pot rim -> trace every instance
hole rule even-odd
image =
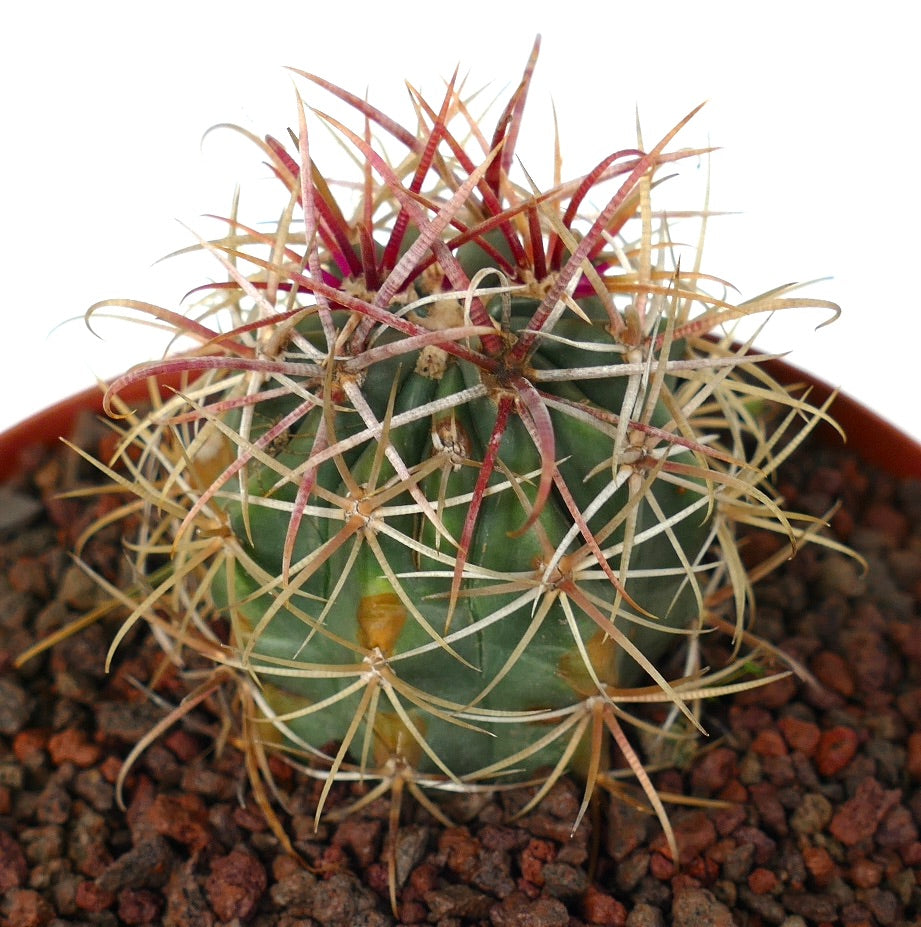
[[[845,440],[829,423],[821,423],[817,429],[822,441],[832,446],[838,444],[856,451],[861,458],[897,478],[912,477],[921,478],[921,443],[876,412],[870,409],[845,392],[838,390],[828,412],[846,434]],[[779,358],[772,358],[762,365],[768,373],[788,386],[799,384],[809,388],[809,398],[813,405],[820,405],[837,390],[825,381]]]
[[[87,412],[103,417],[103,403],[106,384],[101,383],[69,396],[38,411],[5,431],[0,432],[0,483],[10,479],[21,469],[23,453],[30,447],[41,446],[50,448],[58,442],[72,435],[80,415]],[[161,395],[167,395],[172,387],[178,386],[178,378],[164,379],[142,380],[134,383],[118,394],[129,403],[149,400],[152,388],[159,386]]]

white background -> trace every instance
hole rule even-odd
[[[318,3],[300,0],[109,3],[18,4],[5,18],[1,67],[4,137],[0,162],[0,271],[3,324],[0,371],[0,428],[159,349],[148,332],[101,326],[101,341],[78,320],[91,302],[124,295],[177,308],[182,294],[209,272],[186,257],[154,265],[157,258],[194,241],[180,222],[204,232],[204,213],[227,213],[235,182],[244,181],[244,204],[254,202],[268,175],[259,153],[229,133],[202,134],[214,123],[230,122],[279,135],[296,122],[294,86],[313,104],[338,110],[327,95],[283,70],[288,64],[325,75],[413,125],[404,77],[437,101],[456,64],[470,72],[468,88],[490,84],[489,96],[509,92],[517,82],[536,33],[542,33],[542,51],[528,106],[530,127],[517,148],[527,169],[546,179],[552,154],[551,98],[560,117],[565,174],[582,173],[609,151],[633,145],[637,107],[647,146],[700,101],[710,101],[676,144],[721,146],[713,161],[712,208],[739,212],[711,223],[705,268],[730,279],[746,298],[780,283],[830,277],[807,292],[840,302],[845,313],[834,326],[814,331],[825,317],[817,311],[776,317],[758,342],[848,391],[914,435],[921,437],[917,391],[921,188],[916,119],[920,83],[912,5],[878,0],[869,7],[825,2],[566,2],[549,5],[503,2]]]

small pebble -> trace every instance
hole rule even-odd
[[[254,913],[257,904],[267,886],[267,877],[265,869],[256,857],[245,851],[233,851],[229,854],[212,860],[210,874],[206,882],[205,888],[210,905],[221,920],[229,921],[235,918],[246,920]]]
[[[842,807],[834,814],[829,826],[830,833],[847,846],[853,846],[872,837],[883,818],[900,799],[901,794],[898,790],[886,791],[874,779],[866,778],[860,784],[854,796],[846,801]]]
[[[830,777],[843,770],[854,757],[857,751],[858,743],[858,736],[851,727],[837,726],[822,732],[817,748],[815,761],[817,770],[823,777]]]
[[[815,723],[801,720],[791,716],[786,716],[778,720],[778,727],[790,749],[801,753],[807,757],[812,757],[815,753],[821,737],[821,731]]]
[[[36,518],[42,512],[42,503],[33,496],[16,491],[4,485],[0,485],[0,534],[11,534],[22,529]]]
[[[832,651],[822,651],[813,658],[809,667],[820,683],[829,689],[845,697],[849,697],[853,695],[856,686],[849,667],[841,655]]]
[[[27,723],[30,712],[29,700],[25,690],[16,680],[8,676],[0,675],[0,734],[11,736],[15,734]]]

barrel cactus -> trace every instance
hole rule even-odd
[[[306,108],[298,97],[298,124],[287,140],[253,138],[284,191],[277,221],[246,224],[234,209],[222,237],[197,242],[222,266],[226,279],[201,286],[195,312],[184,314],[134,301],[108,300],[90,312],[126,306],[176,330],[176,352],[134,369],[110,385],[108,401],[124,418],[120,482],[138,495],[144,519],[132,548],[139,581],[124,630],[146,619],[178,667],[217,667],[201,694],[230,680],[238,687],[242,731],[255,779],[269,775],[266,751],[276,750],[325,781],[316,814],[337,809],[328,792],[335,781],[366,781],[365,799],[408,791],[439,815],[432,793],[534,784],[532,806],[568,771],[585,783],[582,813],[598,783],[614,789],[629,775],[671,833],[635,732],[683,739],[701,728],[701,699],[764,680],[743,675],[743,658],[759,645],[746,628],[753,579],[770,564],[744,565],[735,537],[738,524],[771,526],[793,546],[809,527],[783,512],[769,479],[780,460],[825,412],[788,393],[730,333],[737,318],[807,305],[837,311],[833,304],[791,296],[787,287],[738,303],[720,278],[704,272],[699,251],[676,240],[693,214],[670,215],[654,202],[663,174],[706,151],[669,148],[688,116],[654,146],[618,149],[586,174],[539,191],[517,164],[516,148],[537,47],[491,134],[470,114],[474,104],[452,78],[437,106],[411,90],[417,125],[409,130],[365,101],[308,73],[296,72],[355,111],[356,128],[319,113],[352,152],[359,169],[340,190],[311,159]],[[171,387],[143,416],[118,402],[126,385],[151,376]],[[700,639],[712,631],[735,638],[731,664],[705,668]],[[642,710],[656,701],[663,706],[656,727]]]

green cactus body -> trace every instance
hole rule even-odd
[[[161,587],[157,626],[174,640],[176,662],[188,646],[228,667],[288,750],[331,778],[342,774],[456,788],[554,780],[573,767],[592,784],[606,774],[611,736],[662,818],[664,814],[620,722],[633,720],[635,702],[659,700],[696,725],[696,702],[720,691],[742,660],[707,674],[696,647],[700,630],[734,626],[740,641],[750,588],[733,540],[736,523],[751,523],[799,538],[765,482],[776,464],[774,441],[756,410],[771,399],[789,409],[781,430],[800,420],[808,428],[825,413],[788,394],[721,331],[737,317],[807,304],[779,290],[739,305],[729,303],[718,280],[674,259],[671,230],[650,205],[657,170],[701,152],[665,150],[684,121],[652,149],[619,151],[584,177],[539,194],[512,183],[513,153],[534,59],[483,156],[466,152],[470,115],[451,82],[439,111],[418,100],[419,129],[410,133],[361,101],[325,84],[404,146],[405,159],[393,168],[366,137],[335,125],[364,161],[357,209],[349,220],[309,157],[304,113],[293,149],[270,139],[263,148],[289,200],[269,234],[232,220],[227,238],[205,243],[228,271],[196,320],[175,325],[201,347],[130,372],[111,388],[148,376],[182,376],[182,389],[130,432],[144,450],[133,487],[149,504],[138,570],[148,550],[174,553],[174,576]],[[684,671],[664,676],[665,657],[687,643]],[[581,215],[588,194],[607,200],[595,215]],[[151,615],[148,595],[130,620]]]
[[[604,533],[605,562],[634,604],[625,599],[585,546],[564,499],[554,490],[533,525],[518,533],[532,513],[542,458],[515,407],[498,445],[498,459],[475,524],[453,609],[451,595],[453,568],[486,447],[494,435],[498,404],[491,392],[441,411],[439,402],[482,385],[484,377],[473,364],[446,355],[436,377],[419,371],[419,351],[368,372],[360,391],[380,423],[430,402],[439,410],[386,432],[387,446],[396,449],[411,473],[429,471],[415,484],[439,515],[437,525],[424,515],[405,485],[387,499],[384,514],[369,507],[369,528],[357,531],[299,587],[294,609],[280,608],[260,631],[249,659],[256,665],[264,658],[344,670],[340,676],[277,679],[276,686],[312,704],[330,701],[328,707],[286,722],[301,741],[318,745],[343,736],[354,719],[364,690],[334,702],[347,683],[369,670],[365,662],[376,651],[409,694],[399,697],[432,754],[417,750],[421,773],[449,770],[460,779],[508,762],[520,776],[555,763],[565,742],[533,750],[548,731],[547,713],[571,710],[597,689],[580,655],[580,645],[594,650],[597,683],[619,689],[635,685],[646,675],[633,656],[566,595],[563,579],[583,591],[620,633],[654,663],[675,637],[657,627],[692,629],[701,619],[690,576],[668,537],[633,545],[627,575],[622,574],[623,523]],[[616,426],[551,411],[559,478],[582,513],[610,486],[630,448],[618,452]],[[637,535],[660,522],[662,515],[682,517],[673,530],[688,564],[699,562],[712,530],[697,503],[702,497],[667,481],[654,480],[635,503]],[[281,541],[287,533],[290,510],[259,507],[258,500],[277,479],[275,469],[249,474],[252,556],[273,576],[283,572]],[[372,437],[342,456],[354,485],[370,495],[400,480]],[[619,414],[628,377],[612,377],[593,384],[607,404],[597,405],[572,382],[550,385],[547,391],[581,407]],[[302,521],[293,562],[332,543],[342,530],[342,510]],[[249,625],[256,628],[271,606],[271,593],[249,599],[257,585],[244,567],[237,566],[234,596]],[[585,522],[598,538],[626,509],[631,489],[624,483]],[[298,446],[309,446],[324,413],[318,407],[283,449],[291,464],[304,462]],[[341,399],[331,417],[337,439],[356,433],[357,412]],[[318,481],[343,499],[352,492],[328,461]],[[530,365],[548,370],[573,363],[563,348],[556,356],[531,355]],[[508,337],[526,328],[533,302],[514,306]],[[616,345],[597,322],[591,326],[591,343]],[[232,508],[236,536],[245,537],[241,502]],[[294,498],[294,485],[277,487],[269,498]],[[666,410],[657,407],[653,419],[667,420]],[[553,556],[560,558],[547,577],[545,570]],[[388,704],[380,706],[388,718],[395,710]]]

